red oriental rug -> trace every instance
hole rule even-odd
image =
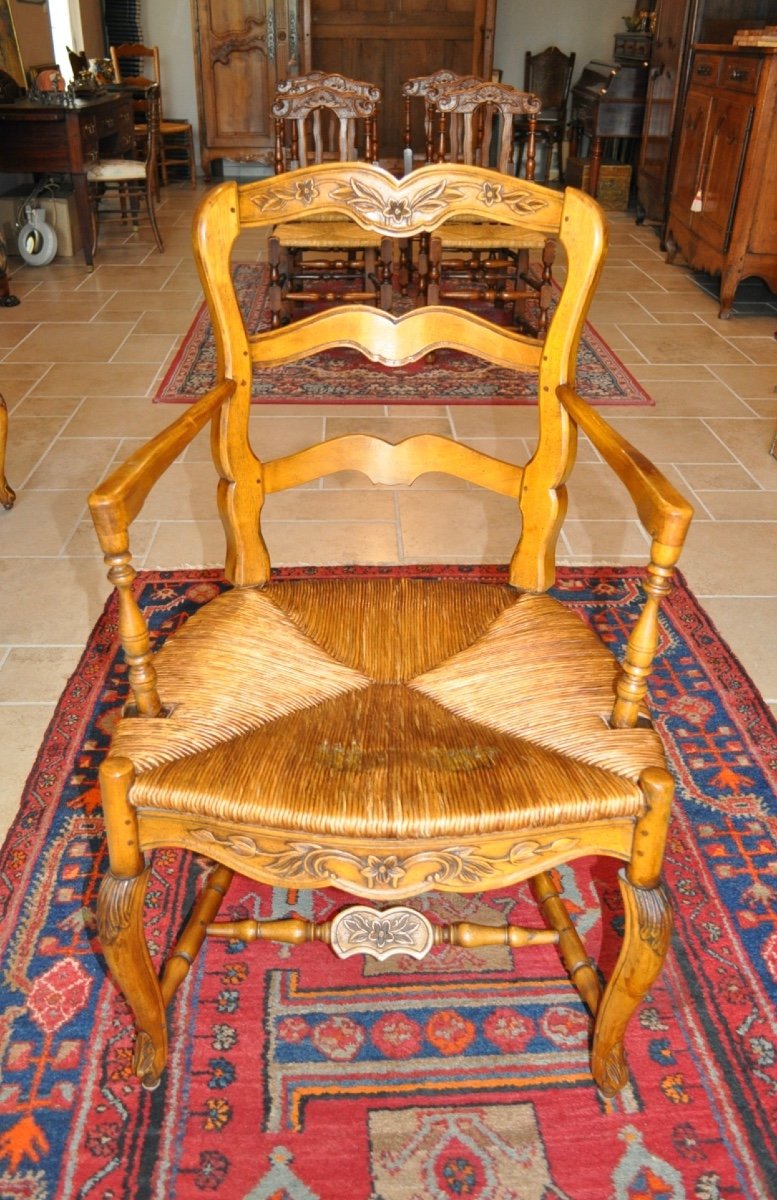
[[[370,363],[353,350],[330,350],[302,362],[254,373],[252,399],[257,404],[303,404],[322,403],[394,405],[408,404],[531,405],[536,403],[535,379],[528,373],[519,375],[455,351],[438,351],[433,365],[422,362],[395,369]],[[650,405],[654,402],[590,324],[586,325],[579,353],[578,386],[583,395],[596,405]],[[155,402],[190,403],[214,385],[216,365],[215,348],[207,306],[203,303],[156,395]],[[269,327],[270,315],[267,303],[268,267],[254,264],[239,264],[234,267],[237,295],[250,332]]]
[[[667,968],[628,1031],[632,1084],[614,1101],[603,1101],[587,1073],[589,1021],[553,950],[475,952],[441,949],[422,962],[337,961],[326,947],[210,942],[170,1012],[172,1060],[158,1091],[145,1093],[130,1075],[131,1036],[126,1007],[106,977],[94,930],[94,901],[106,857],[95,772],[126,689],[125,668],[116,656],[116,605],[110,600],[54,715],[0,861],[2,984],[0,1119],[0,1196],[21,1200],[192,1200],[206,1196],[237,1200],[762,1200],[777,1196],[777,906],[775,902],[777,737],[773,720],[746,675],[681,581],[667,603],[662,628],[664,658],[652,686],[654,707],[679,779],[679,800],[667,849],[666,874],[678,916]],[[619,643],[641,595],[633,568],[563,569],[556,593],[610,642]],[[562,872],[567,901],[595,957],[609,968],[617,951],[622,912],[612,865],[592,858]],[[139,597],[158,642],[225,585],[216,570],[141,575]],[[204,860],[162,850],[153,856],[147,916],[155,944],[166,945],[204,874]],[[322,920],[345,901],[336,892],[282,894],[245,882],[231,890],[224,907],[233,917],[281,915],[290,909]],[[524,902],[518,889],[477,898],[424,897],[417,903],[443,917],[520,919]],[[499,581],[502,568],[383,568]],[[301,567],[283,572],[294,579],[312,573]]]

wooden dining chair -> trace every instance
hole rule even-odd
[[[115,81],[137,91],[134,103],[136,116],[136,132],[142,145],[144,135],[143,126],[146,120],[146,89],[153,84],[159,85],[160,124],[159,133],[158,172],[164,185],[169,184],[171,171],[185,171],[192,187],[196,186],[196,164],[192,125],[188,119],[167,117],[164,112],[162,96],[160,51],[158,46],[149,46],[139,43],[126,43],[119,45],[110,45],[109,52]]]
[[[365,117],[364,161],[379,162],[378,133],[378,116],[382,95],[380,87],[372,83],[352,78],[341,73],[314,70],[303,74],[279,80],[276,86],[276,97],[286,95],[303,96],[320,87],[331,88],[340,93],[351,93],[369,100],[374,104],[374,111],[370,119]],[[310,118],[312,124],[319,126],[313,140],[320,146],[320,158],[315,161],[342,160],[342,149],[340,144],[341,122],[334,110],[322,113],[314,108]],[[279,166],[276,159],[275,168],[276,172],[300,165],[297,149],[297,126],[291,125],[291,145],[286,147],[285,138],[281,139],[285,161]],[[348,161],[357,156],[355,124],[351,121],[347,143]],[[325,128],[321,127],[322,116],[325,121]]]
[[[5,475],[5,466],[8,432],[8,421],[7,406],[4,397],[0,393],[0,504],[6,509],[10,510],[13,506],[16,496]]]
[[[434,107],[430,99],[430,92],[435,95],[435,89],[442,87],[463,86],[486,82],[473,75],[463,75],[446,68],[441,68],[429,74],[410,78],[402,83],[404,115],[403,143],[404,169],[406,174],[417,165],[434,162],[436,149],[435,140]],[[423,147],[420,152],[415,149],[419,140],[414,134],[414,111],[418,112],[419,102],[423,105],[422,113]],[[452,114],[450,119],[453,124],[453,137],[457,136],[457,114]]]
[[[616,1093],[628,1079],[623,1047],[629,1020],[662,967],[673,921],[661,870],[674,787],[645,696],[659,637],[659,615],[692,513],[675,488],[578,393],[575,380],[579,340],[605,256],[607,226],[597,202],[579,190],[553,191],[485,169],[449,164],[425,166],[400,181],[372,164],[321,164],[244,185],[225,181],[204,195],[194,220],[194,251],[214,327],[218,376],[213,388],[99,484],[88,502],[118,599],[118,628],[128,665],[129,694],[100,771],[110,865],[98,896],[98,932],[103,955],[134,1016],[137,1034],[133,1069],[147,1088],[156,1086],[167,1061],[167,1009],[207,937],[327,943],[341,959],[361,951],[380,960],[399,953],[422,957],[440,945],[521,947],[553,943],[592,1019],[591,1075],[606,1096]],[[553,234],[563,246],[569,269],[544,344],[462,309],[423,306],[396,317],[370,305],[330,308],[281,328],[252,334],[246,327],[230,270],[240,231],[330,214],[390,240],[440,230],[453,217],[499,222],[528,238]],[[447,346],[537,379],[537,434],[530,460],[524,466],[423,429],[393,445],[368,430],[350,432],[274,458],[249,439],[252,373],[345,345],[390,368],[414,362],[432,347]],[[274,575],[261,524],[265,497],[354,470],[378,485],[401,487],[430,472],[444,472],[469,485],[464,491],[479,521],[481,488],[511,503],[517,540],[504,582],[378,572],[312,573],[294,579]],[[136,598],[129,532],[154,486],[198,434],[210,424],[215,500],[225,529],[227,590],[207,602],[153,654],[146,622]],[[631,498],[650,545],[643,606],[620,661],[576,613],[550,594],[579,435],[584,434]],[[604,986],[559,894],[557,868],[589,854],[619,859],[624,925],[620,954]],[[214,862],[159,979],[144,932],[144,901],[154,850],[175,846]],[[219,922],[217,915],[235,871],[263,884],[296,890],[337,887],[355,898],[321,924],[297,916]],[[428,892],[482,892],[527,882],[543,916],[534,926],[441,923],[412,901]],[[443,496],[447,493],[425,492],[430,514]]]
[[[388,310],[392,302],[392,244],[382,235],[366,232],[348,218],[329,219],[311,216],[294,222],[280,221],[272,230],[268,245],[270,272],[269,298],[273,328],[292,317],[294,306],[316,304],[373,302]],[[375,128],[380,89],[339,75],[334,77],[343,88],[305,78],[287,82],[271,105],[275,123],[275,174],[282,175],[291,167],[319,164],[329,159],[345,162],[357,160],[373,161],[376,151]],[[336,137],[326,135],[331,118],[336,122]]]
[[[557,154],[558,180],[564,182],[563,146],[568,122],[568,103],[576,57],[575,51],[565,55],[557,46],[551,46],[534,55],[528,50],[525,56],[524,89],[537,95],[542,102],[542,111],[537,117],[533,130],[536,141],[543,147],[544,180],[549,180],[554,148]],[[514,130],[516,146],[516,175],[520,172],[524,149],[527,145],[530,131],[528,118],[519,116],[515,121]]]
[[[108,220],[118,220],[125,224],[130,220],[133,231],[138,231],[141,218],[148,220],[159,252],[163,253],[164,247],[156,216],[156,175],[160,130],[160,106],[158,84],[153,84],[144,90],[144,98],[146,117],[144,143],[140,146],[136,143],[137,158],[99,158],[89,166],[86,173],[92,212],[93,238],[93,253],[97,246],[101,224]]]
[[[555,240],[537,236],[529,243],[491,222],[450,221],[439,238],[431,239],[427,253],[422,239],[419,261],[419,293],[425,302],[434,304],[442,300],[495,305],[526,332],[542,338],[546,332],[553,293],[552,268],[555,258]],[[541,108],[537,97],[504,84],[478,81],[471,83],[440,83],[429,89],[428,98],[435,127],[435,160],[487,166],[492,162],[501,173],[514,175],[514,121],[524,117],[532,130]],[[533,178],[535,158],[534,141],[530,131],[526,178]]]

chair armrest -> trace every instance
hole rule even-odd
[[[644,583],[646,601],[629,637],[616,686],[616,695],[610,720],[614,728],[633,727],[639,721],[659,637],[659,612],[662,599],[670,590],[672,577],[693,513],[692,507],[655,466],[618,433],[569,386],[563,385],[557,389],[558,398],[579,428],[584,432],[624,484],[634,501],[639,518],[652,539],[651,556]]]
[[[569,414],[625,485],[635,503],[640,522],[654,540],[664,546],[680,548],[684,541],[693,513],[693,508],[665,477],[660,470],[608,424],[583,398],[567,385],[562,385],[556,390],[559,399]]]
[[[104,555],[122,554],[127,548],[127,531],[130,524],[141,510],[152,487],[224,402],[233,395],[236,385],[231,379],[222,382],[197,401],[176,420],[133,454],[94,489],[88,500],[91,515]]]

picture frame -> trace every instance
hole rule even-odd
[[[10,6],[10,0],[0,0],[0,70],[12,77],[21,88],[26,88],[26,83],[22,61]]]

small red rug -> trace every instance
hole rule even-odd
[[[337,961],[326,947],[209,942],[171,1009],[171,1063],[157,1092],[145,1093],[130,1074],[131,1040],[128,1012],[105,973],[94,929],[94,903],[106,856],[95,772],[126,691],[126,671],[116,652],[116,602],[109,601],[52,720],[0,860],[0,1196],[18,1200],[196,1200],[564,1200],[772,1200],[777,1194],[777,811],[777,730],[762,700],[681,580],[667,602],[662,623],[662,660],[652,686],[653,709],[669,750],[680,791],[666,856],[666,876],[676,909],[676,932],[666,968],[628,1032],[632,1084],[613,1102],[601,1099],[588,1073],[589,1021],[553,950],[471,952],[441,948],[422,962]],[[622,912],[613,863],[588,858],[561,872],[567,903],[596,960],[609,969],[616,955]],[[633,568],[562,569],[556,594],[617,647],[642,597]],[[141,575],[138,595],[157,644],[225,585],[219,571],[186,571]],[[204,861],[164,849],[153,856],[146,917],[154,944],[167,946],[204,874]],[[294,911],[323,920],[346,900],[336,892],[286,894],[236,880],[225,902],[226,916],[264,918]],[[522,919],[524,888],[479,897],[426,896],[417,902],[437,919]],[[423,567],[380,570],[501,582],[503,568]],[[281,573],[294,579],[314,573],[299,567]]]
[[[424,361],[397,369],[367,362],[357,351],[331,350],[295,364],[254,372],[252,394],[254,404],[307,404],[322,403],[393,405],[413,404],[476,405],[531,405],[536,403],[536,380],[530,373],[518,374],[454,351],[439,350],[432,365]],[[590,324],[586,325],[579,353],[577,383],[582,394],[595,405],[650,405],[654,402]],[[214,385],[216,366],[215,348],[207,306],[203,303],[155,397],[155,403],[190,403]],[[237,264],[234,269],[237,294],[250,333],[269,326],[268,269],[265,265]]]

